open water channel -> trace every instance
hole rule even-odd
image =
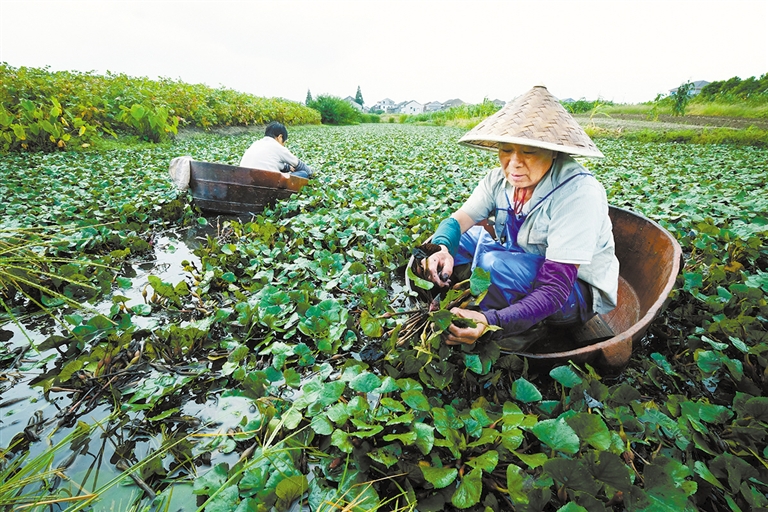
[[[40,352],[34,347],[54,334],[60,334],[61,329],[48,315],[41,314],[22,320],[18,326],[12,323],[0,326],[0,339],[13,355],[11,362],[0,367],[0,450],[5,450],[18,441],[29,448],[28,460],[45,453],[72,433],[78,422],[64,413],[72,407],[79,407],[76,419],[90,425],[102,423],[90,436],[71,442],[69,448],[56,450],[50,468],[61,468],[66,477],[49,480],[49,490],[69,488],[72,495],[82,494],[77,488],[95,490],[122,474],[125,462],[121,454],[131,452],[140,460],[159,448],[163,440],[157,435],[142,435],[141,421],[128,415],[129,420],[117,423],[108,417],[121,404],[99,399],[93,405],[73,403],[74,390],[54,388],[45,393],[36,381],[52,370],[59,355],[55,348]],[[215,236],[218,218],[207,225],[184,231],[161,233],[154,238],[154,255],[133,263],[132,288],[120,292],[131,300],[125,304],[128,308],[146,301],[140,292],[148,286],[148,276],[153,275],[173,285],[190,278],[181,263],[186,260],[199,266],[200,260],[193,252],[209,234]],[[174,418],[169,418],[169,431],[196,431],[202,435],[225,431],[236,426],[251,406],[250,401],[240,397],[202,398],[183,402]],[[140,482],[126,479],[112,488],[98,501],[97,510],[126,510],[140,492]],[[168,510],[189,510],[195,508],[191,477],[188,484],[174,484],[175,490]],[[217,454],[216,462],[236,463],[238,456],[234,451],[229,454]],[[98,312],[109,312],[113,302],[108,298],[96,306]],[[50,510],[63,510],[74,503],[73,502],[51,505]],[[152,325],[141,325],[142,317],[134,317],[134,323],[151,330]]]

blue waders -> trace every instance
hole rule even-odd
[[[502,243],[496,240],[481,226],[474,226],[462,235],[457,254],[454,260],[454,266],[470,263],[472,271],[478,266],[490,273],[491,285],[486,296],[480,304],[480,310],[502,309],[516,302],[533,290],[533,283],[545,257],[538,255],[524,252],[517,243],[518,233],[526,215],[516,215],[507,197],[508,204],[505,231],[501,237]],[[556,325],[567,325],[585,323],[593,314],[591,306],[586,300],[590,295],[589,286],[577,279],[568,298],[559,311],[547,318],[546,323]],[[562,183],[538,202],[537,206],[556,190],[566,183]]]

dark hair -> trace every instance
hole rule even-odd
[[[288,137],[287,129],[282,123],[275,121],[268,123],[265,131],[265,135],[276,139],[279,135],[283,135],[283,141],[287,141]]]

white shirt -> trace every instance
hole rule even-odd
[[[286,164],[294,167],[299,164],[299,159],[295,156],[275,139],[266,135],[261,139],[254,142],[245,152],[240,162],[239,166],[253,169],[276,171],[282,171],[286,168]]]

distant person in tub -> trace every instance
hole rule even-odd
[[[296,176],[310,179],[316,172],[291,153],[285,146],[288,136],[287,128],[281,123],[274,121],[267,125],[264,138],[254,142],[245,152],[239,164],[240,167],[285,172],[289,172]]]
[[[502,349],[521,351],[537,341],[536,331],[544,332],[544,324],[564,326],[583,324],[597,313],[607,313],[617,305],[619,270],[605,190],[593,174],[570,156],[603,157],[601,152],[574,119],[543,86],[538,86],[509,103],[463,136],[458,142],[469,146],[498,152],[500,167],[490,171],[478,184],[462,207],[442,221],[430,243],[414,250],[414,272],[443,288],[460,281],[459,270],[470,271],[478,267],[490,272],[491,285],[478,310],[455,308],[451,311],[457,316],[473,320],[475,324],[450,325],[444,339],[448,345],[473,344],[489,331],[483,339],[494,338]],[[492,216],[495,237],[478,224]],[[499,326],[498,330],[488,330],[488,326]]]

